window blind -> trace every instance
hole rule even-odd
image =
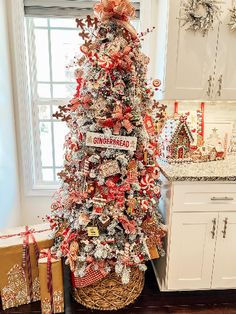
[[[83,17],[89,15],[93,15],[93,8],[94,4],[98,2],[93,0],[58,0],[24,0],[24,6],[25,16],[32,17]],[[134,6],[136,10],[136,17],[139,18],[140,14],[140,5],[139,1],[132,1]]]

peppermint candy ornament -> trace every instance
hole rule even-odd
[[[52,211],[57,210],[61,208],[61,203],[57,201],[56,201],[52,203],[51,206]]]
[[[108,70],[112,69],[113,65],[113,63],[111,59],[107,56],[101,56],[98,60],[98,65],[102,68]]]
[[[153,189],[155,185],[154,183],[154,179],[148,174],[147,174],[141,179],[140,184],[142,190],[147,191]]]
[[[158,79],[155,79],[153,82],[153,86],[156,88],[160,87],[161,83],[162,82]]]
[[[159,197],[160,195],[160,186],[155,186],[153,190],[154,194]]]

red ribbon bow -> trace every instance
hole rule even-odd
[[[107,271],[106,273],[105,268],[106,264],[104,260],[96,260],[92,259],[90,264],[86,267],[86,273],[90,273],[88,272],[92,269],[91,268],[99,270],[100,273],[104,276],[108,275],[107,274]]]
[[[129,221],[127,217],[121,216],[117,219],[120,221],[126,232],[126,233],[131,234],[135,234],[136,232],[136,226],[137,226],[135,221],[133,220]]]
[[[116,200],[117,201],[117,205],[122,206],[124,205],[125,201],[125,192],[130,190],[130,184],[126,183],[120,186],[118,186],[110,179],[106,181],[106,185],[108,188],[108,192],[106,197],[108,201]]]

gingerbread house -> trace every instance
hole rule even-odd
[[[170,162],[172,161],[188,159],[190,155],[191,145],[193,143],[194,139],[187,123],[187,117],[183,116],[177,119],[173,118],[167,119],[160,134],[159,140],[160,148],[160,156],[161,158]]]

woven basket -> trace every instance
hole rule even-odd
[[[144,272],[142,272],[137,268],[133,268],[131,271],[130,283],[126,285],[122,284],[121,279],[113,272],[103,279],[97,283],[93,285],[84,288],[74,289],[74,299],[79,303],[86,307],[91,309],[102,310],[117,310],[123,308],[128,305],[134,302],[142,292],[144,285]]]

